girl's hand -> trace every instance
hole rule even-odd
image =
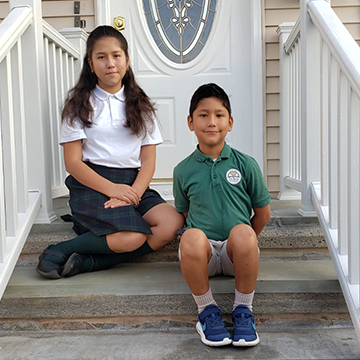
[[[131,205],[131,204],[125,201],[117,199],[118,198],[110,198],[109,200],[104,203],[104,208],[106,209],[110,208],[114,208],[118,207]]]
[[[127,203],[128,205],[132,204],[133,205],[138,205],[140,200],[140,196],[137,193],[131,186],[123,184],[114,184],[114,187],[112,192],[110,198],[115,198],[122,201]]]

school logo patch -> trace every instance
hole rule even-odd
[[[229,183],[234,185],[239,183],[241,179],[241,173],[236,169],[229,169],[226,174],[226,178]]]

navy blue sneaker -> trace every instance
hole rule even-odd
[[[255,322],[254,317],[252,311],[250,311],[248,307],[244,305],[238,305],[232,313],[233,324],[234,330],[233,336],[233,340],[232,344],[235,346],[256,346],[259,342],[259,337],[256,331],[255,326]]]
[[[230,334],[226,329],[221,316],[221,311],[217,306],[212,304],[205,307],[205,308],[198,316],[198,321],[196,325],[197,332],[200,334],[201,340],[204,344],[210,346],[222,346],[230,344],[232,342]]]

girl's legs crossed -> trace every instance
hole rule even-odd
[[[143,217],[147,222],[151,228],[152,234],[147,236],[147,241],[152,249],[155,251],[161,248],[175,239],[177,235],[177,230],[183,227],[184,223],[183,215],[179,214],[176,210],[174,206],[164,203],[155,206],[145,213]]]
[[[172,206],[164,203],[155,206],[145,213],[143,217],[148,223],[152,231],[153,235],[146,235],[147,237],[145,242],[135,250],[127,252],[122,252],[112,255],[94,255],[84,263],[81,269],[79,269],[78,273],[83,272],[104,270],[114,266],[134,259],[138,257],[146,255],[155,251],[175,239],[177,229],[182,227],[184,221],[182,215],[176,212],[175,208]],[[112,236],[111,239],[114,243],[109,247],[113,250],[119,247],[116,242],[116,236]]]
[[[71,240],[54,245],[46,249],[40,260],[54,263],[62,266],[73,253],[79,254],[94,255],[86,257],[82,255],[76,259],[74,256],[70,259],[71,264],[67,264],[67,269],[77,266],[79,269],[67,276],[71,276],[80,272],[102,270],[152,252],[167,244],[169,242],[175,239],[177,229],[183,227],[183,216],[177,213],[174,207],[170,205],[162,203],[155,206],[145,213],[143,217],[148,222],[153,233],[153,235],[144,234],[139,232],[123,231],[103,236],[97,236],[89,232],[79,236]]]

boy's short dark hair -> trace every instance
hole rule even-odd
[[[222,104],[228,111],[231,118],[231,107],[229,98],[225,91],[215,83],[209,83],[200,86],[194,93],[191,99],[190,103],[189,114],[192,119],[193,113],[197,107],[199,102],[203,99],[213,97],[219,100]]]

